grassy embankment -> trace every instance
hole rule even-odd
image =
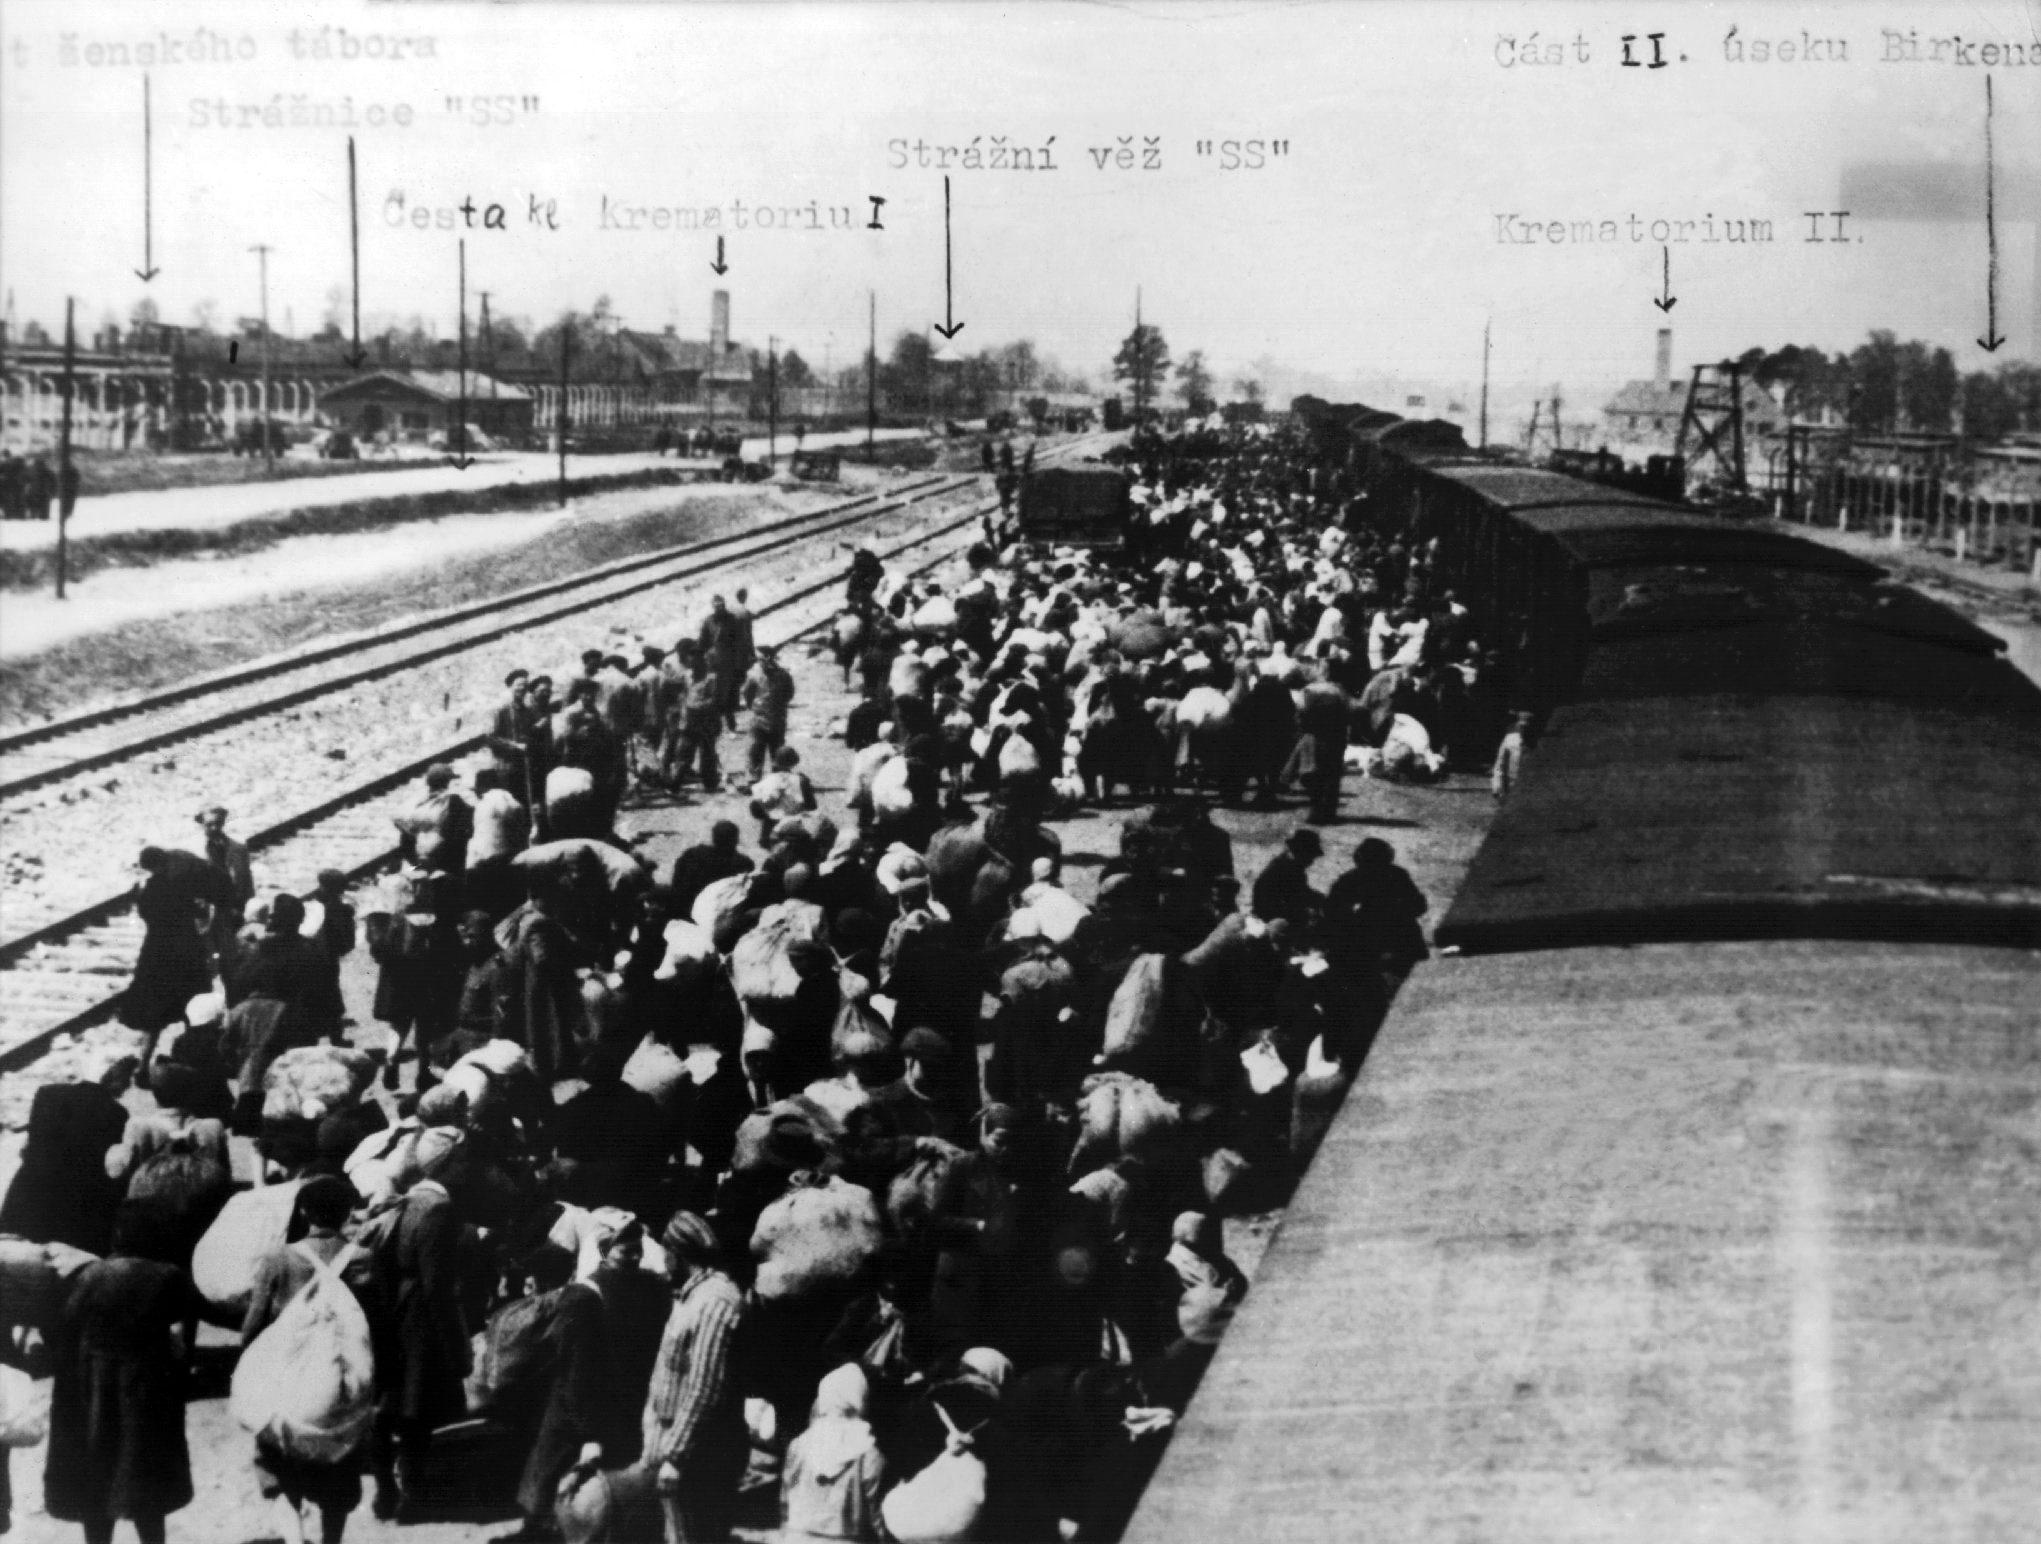
[[[548,581],[641,552],[730,532],[755,521],[813,506],[812,499],[754,488],[698,498],[678,507],[614,519],[568,522],[526,542],[412,571],[398,570],[357,585],[273,594],[215,609],[173,614],[81,638],[12,663],[0,678],[0,724],[16,725],[167,687],[244,662],[307,646],[320,639],[367,631],[422,612],[435,611]]]
[[[145,567],[200,555],[231,556],[260,551],[292,537],[352,534],[456,514],[534,508],[554,503],[559,489],[554,482],[544,481],[477,489],[372,497],[200,529],[151,529],[71,537],[67,569],[74,581],[109,567]],[[699,481],[704,475],[699,469],[657,468],[635,472],[571,478],[566,485],[570,496]],[[0,551],[0,590],[38,590],[54,583],[54,549],[45,549]]]

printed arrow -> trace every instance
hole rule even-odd
[[[945,203],[945,271],[946,304],[945,308],[946,324],[938,324],[934,330],[942,334],[946,340],[953,339],[956,333],[962,330],[964,323],[953,321],[953,288],[951,254],[950,205],[950,179],[945,175],[944,181]]]
[[[343,357],[352,369],[359,370],[367,356],[361,344],[360,317],[359,238],[355,142],[351,135],[348,140],[348,164],[351,249],[353,346]]]
[[[714,272],[721,275],[727,272],[727,265],[724,259],[724,238],[720,235],[717,239],[717,246],[716,257],[711,266]]]
[[[1987,296],[1988,310],[1987,335],[1975,341],[1987,352],[1994,352],[2006,341],[1996,330],[1996,305],[1999,271],[1995,221],[1994,155],[1992,122],[1994,114],[1992,80],[1988,74],[1985,79],[1987,100],[1986,128],[1986,221],[1988,252]]]
[[[449,435],[449,444],[453,446],[457,437],[459,449],[447,458],[457,469],[466,470],[475,459],[467,455],[467,359],[465,317],[465,240],[459,241],[459,316],[458,328],[459,350],[459,387],[457,400],[458,426],[456,433]]]
[[[1670,291],[1669,266],[1669,247],[1662,247],[1663,261],[1663,283],[1664,293],[1663,298],[1654,299],[1653,304],[1663,312],[1668,314],[1677,303]]]
[[[150,282],[161,271],[153,264],[152,149],[150,78],[146,72],[143,80],[144,112],[145,262],[142,268],[134,271],[144,283]]]

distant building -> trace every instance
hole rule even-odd
[[[1627,381],[1602,408],[1604,435],[1609,445],[1667,453],[1673,449],[1685,410],[1690,381],[1671,379],[1671,329],[1659,329],[1653,379]],[[1745,442],[1782,433],[1788,416],[1778,401],[1754,382],[1742,384]]]
[[[378,370],[329,389],[319,397],[318,409],[336,425],[365,440],[383,436],[402,441],[421,441],[447,432],[456,419],[464,396],[466,422],[493,437],[518,439],[531,435],[534,428],[534,398],[521,388],[472,371],[463,379],[457,370]]]

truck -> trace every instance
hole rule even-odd
[[[1054,546],[1124,547],[1132,527],[1129,477],[1117,468],[1048,468],[1028,473],[1021,483],[1016,530],[1020,540]]]

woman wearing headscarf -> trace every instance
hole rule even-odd
[[[106,1152],[120,1141],[129,1117],[120,1097],[133,1082],[137,1061],[108,1047],[91,1052],[77,1082],[48,1084],[36,1090],[29,1112],[20,1164],[0,1206],[0,1232],[38,1243],[60,1242],[99,1256],[107,1253],[124,1184],[106,1172]]]
[[[146,1202],[127,1201],[116,1218],[112,1255],[81,1270],[67,1298],[56,1343],[44,1505],[52,1518],[81,1524],[87,1544],[109,1544],[117,1519],[131,1520],[141,1544],[162,1544],[167,1514],[187,1506],[194,1496],[185,1431],[186,1360],[191,1346],[186,1327],[202,1306],[185,1271],[160,1259],[167,1251],[160,1210]]]
[[[973,1535],[1012,1544],[1055,1538],[1054,1518],[1039,1516],[1027,1493],[1003,1404],[1016,1375],[1013,1363],[1001,1352],[981,1346],[964,1351],[948,1374],[905,1410],[892,1435],[888,1458],[893,1475],[903,1482],[919,1474],[961,1436],[986,1469],[986,1499]]]
[[[854,1363],[837,1368],[820,1381],[808,1426],[787,1448],[782,1472],[781,1516],[783,1544],[838,1544],[842,1541],[875,1541],[884,1537],[878,1503],[886,1482],[886,1465],[866,1416],[870,1389],[863,1369]]]

